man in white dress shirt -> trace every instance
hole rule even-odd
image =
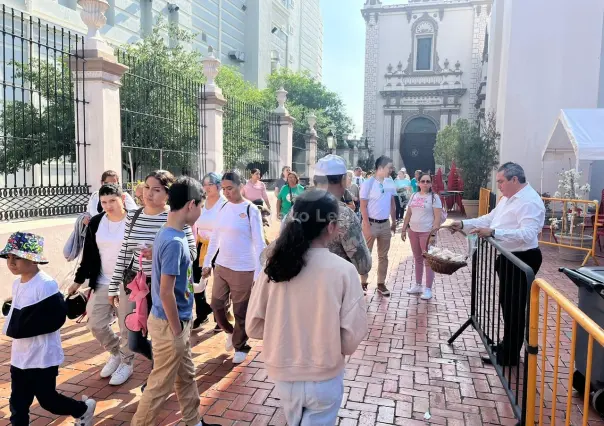
[[[538,245],[538,236],[544,226],[545,208],[540,195],[527,183],[523,168],[516,163],[508,162],[500,167],[496,176],[498,187],[503,196],[492,212],[478,218],[453,223],[453,227],[466,230],[483,238],[491,237],[505,249],[511,252],[537,274],[542,262],[542,255]],[[498,364],[502,366],[512,366],[518,364],[525,331],[525,314],[529,284],[518,270],[510,276],[505,271],[512,271],[511,266],[503,257],[499,256],[494,264],[500,279],[500,304],[502,308],[504,321],[504,335],[501,345],[495,348]],[[490,362],[490,358],[484,357],[484,362]]]

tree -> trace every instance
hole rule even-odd
[[[308,71],[295,72],[286,68],[282,68],[269,76],[266,90],[273,98],[277,90],[282,87],[289,92],[287,104],[291,115],[295,118],[300,130],[307,130],[308,126],[304,117],[311,112],[318,118],[316,127],[321,148],[326,149],[326,138],[330,124],[335,126],[339,147],[345,148],[349,147],[343,136],[354,132],[353,120],[345,113],[345,105],[338,94],[329,90],[320,82],[312,77]]]
[[[199,52],[187,50],[184,46],[194,39],[191,34],[159,20],[151,34],[135,44],[129,45],[118,51],[118,59],[130,68],[122,80],[123,85],[120,92],[122,140],[123,149],[122,162],[130,180],[141,177],[151,170],[159,168],[170,169],[173,173],[197,176],[200,172],[199,155],[199,132],[201,131],[198,104],[204,77],[199,63],[201,58]],[[166,37],[175,42],[171,47],[166,44]]]
[[[12,97],[5,98],[5,105],[0,114],[0,121],[5,132],[0,142],[0,172],[7,174],[16,173],[19,169],[30,170],[33,165],[61,159],[75,161],[75,123],[73,82],[70,76],[69,64],[61,58],[47,62],[38,58],[28,63],[10,62],[10,67],[14,66],[14,79],[16,87],[21,82],[23,88],[28,86],[29,90],[15,88],[11,89]]]
[[[444,173],[446,173],[448,165],[454,160],[459,138],[459,134],[456,125],[449,125],[438,132],[435,146],[433,150],[436,163],[444,166],[445,168]]]
[[[498,152],[500,135],[496,127],[496,121],[494,113],[489,113],[485,121],[485,128],[481,131],[477,125],[471,123],[467,120],[463,119],[458,120],[455,124],[458,135],[457,147],[455,156],[455,160],[458,166],[461,170],[461,174],[464,182],[464,198],[471,200],[477,200],[479,197],[480,188],[487,185],[494,169],[498,164]]]

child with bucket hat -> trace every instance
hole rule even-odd
[[[60,366],[65,359],[61,343],[60,328],[65,323],[67,310],[65,301],[55,280],[39,269],[38,265],[49,263],[43,254],[44,238],[33,233],[15,232],[10,237],[6,246],[0,253],[0,258],[7,259],[7,267],[13,274],[19,276],[12,285],[12,304],[3,328],[3,333],[13,339],[11,351],[11,393],[10,397],[11,425],[29,425],[29,410],[35,396],[42,408],[56,415],[70,415],[76,419],[76,425],[82,426],[92,425],[96,404],[94,400],[84,397],[79,401],[58,393],[56,389],[56,380]]]

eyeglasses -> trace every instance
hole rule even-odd
[[[432,182],[429,180],[421,180],[420,183],[430,184]]]

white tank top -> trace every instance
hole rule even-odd
[[[220,197],[211,209],[202,208],[201,214],[199,218],[196,223],[197,227],[197,231],[199,236],[204,239],[210,239],[212,233],[216,226],[218,215],[221,208],[227,201],[225,197],[221,193]]]

